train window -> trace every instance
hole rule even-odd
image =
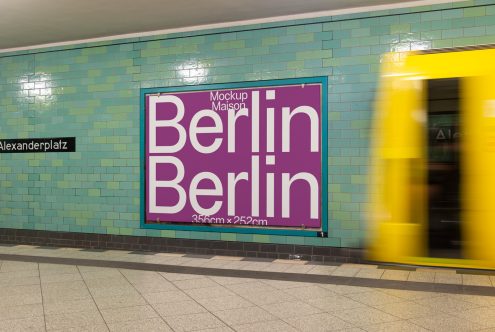
[[[460,181],[461,173],[459,141],[461,139],[459,115],[460,104],[459,85],[460,80],[456,78],[450,79],[436,79],[427,81],[427,85],[428,157],[428,229],[429,257],[460,258],[461,254],[461,222]]]

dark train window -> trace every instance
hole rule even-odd
[[[428,166],[428,225],[429,257],[436,257],[461,258],[461,219],[460,182],[461,173],[460,154],[461,125],[460,120],[460,78],[438,79],[427,81],[427,104]]]

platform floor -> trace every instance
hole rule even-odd
[[[104,251],[67,248],[51,248],[20,245],[0,245],[0,331],[234,331],[468,331],[495,331],[495,273],[444,269],[421,268],[404,270],[374,265],[343,264],[338,266],[312,264],[304,261],[264,260],[234,257],[132,252],[108,250]]]

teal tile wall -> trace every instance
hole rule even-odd
[[[357,247],[361,245],[366,233],[366,184],[367,180],[369,132],[381,56],[385,52],[495,43],[495,1],[478,0],[458,3],[257,25],[70,46],[62,48],[41,49],[0,55],[0,138],[14,138],[56,136],[77,136],[77,152],[69,154],[0,154],[0,227],[45,230],[238,241]],[[329,177],[329,238],[313,238],[185,231],[140,229],[139,154],[139,88],[160,87],[314,76],[329,76]]]

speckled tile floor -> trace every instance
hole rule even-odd
[[[457,274],[455,270],[435,269],[419,269],[412,271],[386,269],[372,265],[343,264],[339,266],[319,265],[296,261],[268,261],[246,260],[236,257],[216,257],[162,253],[145,255],[120,251],[94,251],[66,248],[56,249],[19,245],[15,246],[0,246],[0,331],[239,331],[448,331],[495,330],[495,296],[487,296],[494,288],[494,275]],[[162,272],[157,266],[171,266],[189,273]],[[435,287],[459,286],[442,292]],[[119,265],[112,268],[101,266],[105,262]],[[406,288],[408,284],[415,285],[414,290]],[[379,281],[376,288],[372,281]]]

